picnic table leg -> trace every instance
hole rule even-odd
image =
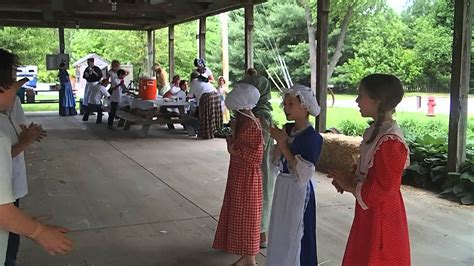
[[[154,116],[155,116],[156,110],[157,109],[152,109],[148,111],[147,110],[145,117],[145,119],[148,123],[142,125],[142,128],[139,137],[143,138],[147,137],[148,133],[150,127]]]
[[[117,126],[118,127],[123,127],[125,123],[125,120],[122,118],[120,118],[118,123]],[[127,106],[121,109],[124,111],[129,112],[130,112],[130,108],[131,107]]]
[[[189,124],[190,119],[186,117],[188,117],[188,116],[185,111],[185,107],[184,106],[180,106],[178,109],[180,113],[180,116],[181,120],[184,120],[183,125],[185,128],[188,134],[188,136],[195,136],[196,134],[194,129],[191,124],[190,122]]]
[[[125,122],[126,121],[122,118],[120,118],[118,123],[117,126],[118,128],[119,126],[119,128],[124,126]]]
[[[133,123],[129,121],[126,121],[124,125],[124,126],[123,130],[126,131],[130,130],[131,127]],[[130,114],[134,114],[138,111],[135,109],[131,109]]]

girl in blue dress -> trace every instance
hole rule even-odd
[[[67,72],[65,64],[61,63],[59,66],[59,70],[58,77],[60,82],[59,99],[59,114],[62,116],[73,116],[78,114],[75,108],[75,100],[68,72]]]
[[[320,109],[314,93],[310,88],[296,84],[284,94],[284,109],[287,120],[296,122],[287,124],[281,129],[275,127],[270,129],[271,136],[276,140],[279,157],[279,173],[276,181],[270,223],[268,249],[266,262],[268,266],[312,266],[317,265],[316,234],[316,205],[314,189],[311,179],[315,176],[315,166],[320,154],[323,140],[321,136],[309,122],[309,115],[318,116]]]

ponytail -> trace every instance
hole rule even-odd
[[[366,142],[366,144],[369,144],[373,142],[377,136],[380,130],[380,126],[381,126],[383,122],[385,117],[385,113],[383,109],[379,105],[378,112],[376,122],[374,122],[374,130],[371,135],[369,139]]]

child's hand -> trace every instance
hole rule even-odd
[[[356,184],[355,179],[353,175],[343,172],[339,170],[330,170],[328,176],[328,178],[330,178],[334,179],[335,183],[333,181],[333,186],[334,184],[340,193],[339,189],[340,190],[347,191],[355,194]]]
[[[39,134],[36,139],[37,142],[41,142],[43,138],[47,137],[47,133],[46,130],[43,129],[41,125],[37,124],[33,124],[34,126],[38,128],[39,132]]]
[[[277,127],[271,127],[270,130],[270,134],[272,138],[276,140],[279,150],[282,151],[286,148],[288,147],[288,136],[285,129],[280,129]]]
[[[71,240],[65,235],[70,229],[65,228],[47,225],[41,225],[42,229],[38,236],[33,238],[36,242],[42,246],[50,255],[64,254],[72,250],[73,244]]]
[[[37,138],[41,135],[42,129],[36,125],[32,123],[27,127],[24,125],[20,125],[21,131],[20,135],[19,136],[19,142],[23,143],[27,146],[31,145]]]

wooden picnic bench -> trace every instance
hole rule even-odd
[[[191,124],[196,123],[197,118],[187,115],[185,109],[188,103],[182,102],[164,102],[150,101],[152,105],[147,104],[137,106],[132,104],[117,111],[116,116],[120,118],[118,125],[118,127],[123,127],[124,131],[130,130],[132,125],[141,125],[140,137],[147,137],[150,126],[154,124],[167,125],[169,129],[174,129],[174,124],[182,124],[185,128],[189,136],[195,136],[196,134]],[[163,113],[160,111],[160,107],[170,108],[179,110],[179,113]]]

